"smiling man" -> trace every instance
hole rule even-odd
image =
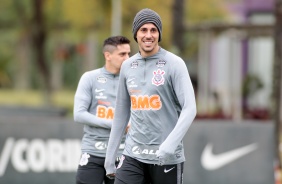
[[[109,178],[115,177],[115,184],[183,184],[183,166],[185,161],[183,144],[182,140],[195,117],[196,111],[195,95],[187,68],[183,60],[179,57],[159,46],[162,36],[162,24],[160,16],[154,11],[150,9],[143,9],[136,14],[133,23],[133,35],[135,40],[138,44],[139,52],[125,61],[122,65],[120,74],[115,113],[106,156],[105,167]],[[126,127],[130,119],[131,126],[127,135],[125,147],[121,160],[117,168],[115,166],[115,160],[119,145]]]

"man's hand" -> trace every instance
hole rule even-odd
[[[113,173],[105,175],[110,179],[114,179],[115,177],[115,173]]]

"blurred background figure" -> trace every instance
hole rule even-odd
[[[76,179],[76,183],[79,184],[87,183],[100,184],[104,181],[107,184],[113,184],[115,179],[110,179],[106,177],[106,172],[104,166],[105,159],[108,142],[114,116],[116,97],[120,69],[123,61],[129,58],[130,52],[130,42],[126,37],[120,36],[114,36],[106,39],[103,46],[103,51],[105,63],[104,67],[94,70],[89,71],[83,74],[79,82],[74,99],[74,121],[84,125],[84,134],[82,140],[82,145],[81,150],[82,154],[78,168]],[[117,157],[120,157],[124,147],[124,137],[121,144]]]

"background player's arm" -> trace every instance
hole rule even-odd
[[[74,116],[74,121],[78,123],[87,125],[92,126],[105,128],[110,129],[112,124],[112,120],[97,117],[96,115],[89,113],[89,111],[88,110],[91,104],[92,100],[92,86],[93,88],[91,81],[88,76],[86,72],[81,78],[78,85],[76,93],[74,99],[74,112],[73,110]]]

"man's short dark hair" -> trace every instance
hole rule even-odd
[[[111,52],[119,45],[126,44],[130,44],[130,40],[127,38],[123,36],[113,36],[108,38],[104,41],[103,48],[103,53],[106,52]]]

